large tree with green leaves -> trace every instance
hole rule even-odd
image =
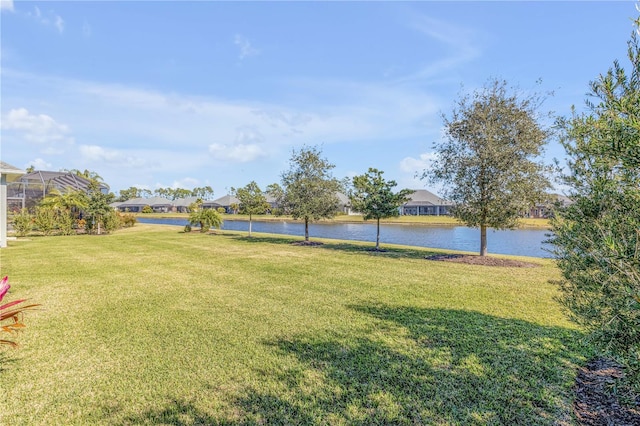
[[[563,176],[572,204],[560,209],[552,223],[554,253],[563,276],[560,285],[562,292],[561,301],[575,320],[589,331],[592,342],[606,352],[627,357],[640,375],[640,45],[638,33],[634,32],[628,44],[628,64],[625,68],[616,60],[610,69],[591,83],[585,112],[578,114],[574,108],[570,117],[558,121],[563,132],[561,141],[567,152],[567,173]],[[640,17],[635,24],[640,32]]]
[[[487,228],[511,229],[517,226],[517,219],[535,203],[542,201],[550,184],[546,174],[547,168],[538,160],[551,132],[540,123],[538,111],[542,101],[540,95],[523,95],[508,87],[504,80],[491,80],[484,88],[458,99],[450,117],[443,114],[444,128],[444,140],[435,144],[437,157],[430,170],[424,170],[423,177],[434,183],[444,183],[444,197],[454,202],[453,215],[471,227],[480,227],[480,256],[487,255]]]
[[[408,201],[408,196],[413,192],[406,188],[394,194],[393,190],[398,184],[393,180],[386,181],[383,176],[384,172],[373,168],[369,168],[367,173],[352,178],[352,188],[349,195],[351,203],[352,209],[363,214],[364,220],[375,219],[377,223],[376,244],[376,250],[380,250],[380,219],[399,216],[399,207]]]
[[[237,189],[232,187],[231,192],[240,202],[240,213],[249,215],[249,237],[251,237],[252,229],[252,216],[255,214],[264,214],[268,206],[265,195],[255,181],[252,181],[244,187]]]
[[[322,156],[321,150],[316,147],[304,147],[297,151],[293,150],[290,160],[290,168],[282,174],[282,186],[284,191],[282,205],[285,211],[292,215],[293,219],[303,219],[305,224],[305,241],[309,242],[309,222],[321,219],[334,217],[338,211],[339,201],[337,194],[341,187],[340,182],[332,176],[331,171],[335,166]]]

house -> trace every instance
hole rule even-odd
[[[338,212],[344,214],[351,215],[356,213],[352,211],[351,206],[351,202],[348,196],[343,193],[337,191],[336,195],[339,201],[338,206]]]
[[[154,213],[166,213],[172,211],[173,207],[173,203],[171,200],[161,197],[153,197],[149,198],[135,198],[119,203],[113,203],[117,209],[122,212],[128,212],[137,213],[142,212],[145,206],[150,206]]]
[[[30,208],[36,205],[45,197],[56,191],[62,193],[72,190],[77,190],[87,192],[92,182],[71,172],[33,171],[22,176],[7,186],[7,199],[13,201],[13,205],[18,208]],[[103,183],[99,183],[99,190],[106,195],[109,191],[109,186]]]
[[[173,201],[172,211],[183,213],[189,213],[189,207],[198,200],[198,197],[191,196],[191,197],[180,198]]]
[[[539,203],[534,206],[527,212],[522,216],[529,218],[549,218],[553,216],[553,210],[556,205],[562,206],[566,206],[572,203],[570,198],[560,194],[548,194],[546,200],[541,203]]]
[[[237,214],[239,209],[240,201],[239,199],[231,195],[226,195],[211,202],[206,203],[207,205],[206,207],[204,202],[203,204],[203,208],[217,208],[221,207],[225,209],[225,213],[230,214]]]
[[[451,209],[454,205],[452,202],[445,200],[426,190],[417,190],[409,195],[409,201],[400,207],[400,215],[449,215]]]
[[[25,172],[5,162],[0,161],[0,248],[7,247],[7,212],[8,208],[7,199],[7,183],[15,180],[22,176]]]

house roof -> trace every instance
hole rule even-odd
[[[22,175],[26,173],[25,171],[20,169],[5,162],[0,161],[0,174],[6,176],[6,181],[11,182],[17,179]]]
[[[411,194],[409,196],[410,200],[403,206],[428,206],[432,205],[437,206],[452,206],[453,203],[442,198],[426,190],[416,190]]]
[[[157,206],[171,206],[173,205],[172,201],[166,198],[160,197],[152,197],[150,198],[134,198],[121,203],[118,205],[119,207],[136,206],[144,206],[148,205],[152,207]]]
[[[232,204],[240,204],[240,200],[237,198],[231,195],[228,194],[215,200],[213,200],[213,203],[216,203],[222,206],[229,206]]]
[[[189,197],[181,198],[173,200],[173,205],[177,207],[188,207],[192,204],[196,202],[198,199],[198,197],[192,196]]]
[[[23,182],[35,181],[40,182],[43,184],[52,184],[64,188],[72,188],[85,191],[89,188],[91,181],[87,179],[70,172],[63,172],[43,171],[40,170],[25,174],[19,180]],[[108,190],[109,186],[103,183],[99,183],[99,187],[102,189]]]

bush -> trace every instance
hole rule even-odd
[[[18,236],[23,237],[27,235],[33,228],[34,218],[26,208],[20,210],[13,218],[13,228]]]
[[[218,206],[217,211],[220,214],[224,214],[226,213],[226,209],[223,207],[219,207]]]
[[[188,225],[185,225],[184,230],[185,233],[189,233],[192,232],[192,228],[190,224],[186,224]]]
[[[40,231],[45,235],[50,235],[56,226],[57,222],[56,212],[52,208],[46,207],[37,207],[35,217],[35,222],[36,228]]]
[[[147,205],[145,205],[142,210],[141,212],[145,214],[153,213],[153,210],[151,206]]]
[[[59,211],[56,216],[56,223],[59,230],[60,234],[65,235],[71,235],[75,233],[74,226],[74,219],[71,212],[67,211]]]
[[[132,227],[137,223],[137,219],[135,215],[129,213],[125,213],[125,214],[121,216],[122,225],[125,227]]]
[[[117,230],[123,226],[121,218],[119,213],[113,210],[108,213],[109,214],[104,215],[101,219],[102,230],[108,233]]]
[[[587,103],[588,112],[560,121],[563,137],[562,142],[567,152],[569,173],[563,179],[571,191],[572,204],[557,211],[553,224],[554,253],[563,276],[561,301],[570,313],[572,318],[587,330],[592,341],[601,351],[625,359],[640,380],[640,270],[640,155],[639,125],[640,119],[640,72],[629,73],[616,61],[610,70],[591,84],[591,97]],[[634,31],[628,50],[632,70],[640,70],[640,43]]]

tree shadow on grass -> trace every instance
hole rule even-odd
[[[153,425],[175,425],[179,426],[196,425],[232,424],[228,422],[221,422],[221,420],[202,410],[192,403],[182,399],[173,399],[160,409],[151,409],[122,418],[116,423],[126,425],[138,425],[142,424]]]
[[[390,247],[385,247],[381,250],[377,251],[374,245],[367,245],[360,243],[338,242],[326,242],[322,244],[308,247],[308,248],[328,250],[332,250],[350,253],[364,254],[372,256],[377,256],[397,258],[412,258],[421,259],[427,256],[442,254],[444,252],[425,249],[402,248]],[[256,236],[248,237],[247,235],[227,234],[230,237],[238,241],[248,243],[263,243],[283,245],[289,245],[303,241],[298,237],[289,237],[285,236],[281,237]]]
[[[521,425],[568,424],[572,423],[571,390],[577,364],[583,361],[587,350],[579,345],[580,333],[559,327],[545,327],[524,321],[499,318],[475,312],[376,305],[372,306],[354,306],[353,310],[372,317],[376,325],[370,332],[353,335],[304,335],[268,343],[284,357],[294,357],[298,366],[283,369],[275,375],[271,371],[269,381],[277,377],[278,386],[268,391],[257,386],[248,388],[235,403],[245,417],[264,424],[490,424]]]

